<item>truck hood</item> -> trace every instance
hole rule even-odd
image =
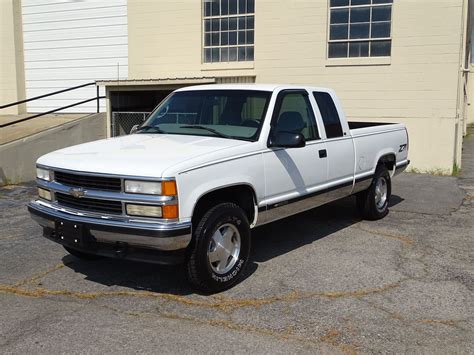
[[[45,155],[39,158],[37,163],[45,166],[84,172],[151,177],[161,177],[165,170],[175,165],[203,156],[208,156],[209,161],[213,160],[213,154],[219,151],[247,144],[250,142],[214,137],[179,135],[147,134],[135,134],[126,136],[101,140],[65,148]]]

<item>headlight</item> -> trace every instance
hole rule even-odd
[[[38,188],[38,194],[40,198],[50,201],[52,200],[51,193],[50,191],[42,188]]]
[[[125,185],[125,192],[131,193],[142,194],[147,194],[160,195],[162,190],[161,187],[161,182],[138,181],[130,180],[125,180],[124,187]]]
[[[162,210],[161,206],[139,205],[127,204],[126,206],[126,210],[128,215],[137,216],[152,217],[156,217],[161,218],[162,216]]]
[[[40,168],[36,168],[36,177],[39,179],[47,181],[52,181],[52,175],[51,171],[46,169]]]
[[[129,193],[142,194],[160,195],[169,196],[173,196],[177,195],[177,189],[175,181],[167,181],[159,182],[145,181],[129,180],[125,180],[124,185],[125,192]]]

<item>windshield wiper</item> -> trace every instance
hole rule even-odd
[[[231,136],[227,135],[216,130],[205,126],[197,125],[184,125],[179,127],[180,128],[192,128],[197,129],[206,130],[222,138],[233,139],[238,139],[238,138]]]
[[[138,128],[137,132],[141,132],[143,130],[148,130],[146,131],[153,129],[153,132],[154,133],[165,133],[165,132],[161,130],[158,126],[146,126],[146,125]],[[152,133],[152,132],[148,132],[151,133]]]

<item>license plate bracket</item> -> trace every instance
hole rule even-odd
[[[57,221],[56,224],[56,235],[61,243],[68,246],[79,246],[84,247],[86,240],[83,226],[79,223],[63,221]]]

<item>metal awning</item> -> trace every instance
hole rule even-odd
[[[114,87],[121,86],[151,86],[174,85],[183,85],[206,84],[210,84],[218,82],[216,77],[177,77],[175,78],[167,78],[145,79],[136,79],[114,80],[100,80],[96,81],[96,86]]]
[[[246,75],[244,76],[226,76],[218,77],[212,76],[190,77],[182,77],[146,79],[135,79],[113,80],[100,80],[96,81],[96,86],[103,86],[109,89],[114,90],[126,89],[145,90],[156,89],[175,88],[183,86],[203,84],[224,83],[255,83],[255,75]]]

